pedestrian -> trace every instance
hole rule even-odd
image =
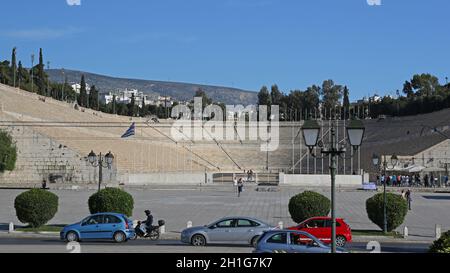
[[[406,195],[406,194],[405,190],[402,190],[401,193],[402,198],[405,200],[407,200]]]
[[[434,181],[434,176],[435,175],[431,174],[430,183],[431,183],[430,187],[434,188],[435,187],[434,183],[435,179]]]
[[[446,188],[448,185],[449,178],[447,174],[444,179],[444,184]]]
[[[411,191],[409,188],[406,192],[406,198],[408,205],[408,209],[411,210],[411,206],[412,200]]]
[[[429,187],[429,178],[427,173],[424,177],[424,185],[426,188]]]
[[[241,193],[243,190],[243,182],[242,178],[240,178],[237,185],[238,195],[239,198],[241,194]]]
[[[47,189],[47,183],[46,179],[43,179],[42,184],[42,189],[45,189],[43,190]]]

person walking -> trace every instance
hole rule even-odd
[[[412,200],[411,191],[409,188],[406,192],[406,200],[408,204],[408,209],[411,210],[411,206]]]
[[[237,185],[238,195],[239,198],[241,194],[241,193],[243,190],[243,182],[242,178],[240,178]]]

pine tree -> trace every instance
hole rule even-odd
[[[86,86],[85,77],[86,76],[82,75],[81,80],[80,86],[81,85],[80,89],[80,93],[78,99],[78,104],[82,107],[86,107],[87,103],[87,97]]]
[[[265,105],[270,106],[271,104],[271,97],[268,90],[266,86],[263,86],[258,94],[258,104],[261,105]]]

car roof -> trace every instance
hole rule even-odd
[[[124,215],[120,213],[110,212],[104,212],[100,213],[96,213],[89,216],[105,215],[108,215],[121,216],[119,217],[123,216],[124,216]]]
[[[252,217],[242,216],[231,216],[229,217],[224,217],[220,219],[219,219],[216,221],[215,222],[227,220],[238,219],[243,219],[250,220],[261,223],[267,224],[266,222]]]
[[[311,220],[331,220],[331,217],[325,216],[319,216],[315,217],[312,217],[305,220],[303,222]],[[336,218],[336,220],[345,220],[342,218]]]

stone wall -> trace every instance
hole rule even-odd
[[[14,171],[0,174],[0,183],[5,184],[13,183],[34,184],[40,184],[44,179],[48,183],[67,184],[90,183],[97,183],[98,179],[98,169],[90,165],[86,160],[85,156],[80,155],[64,145],[42,134],[38,133],[29,127],[14,126],[16,127],[0,127],[0,129],[7,132],[12,136],[17,148],[17,156],[16,167]],[[116,182],[116,170],[114,166],[111,169],[103,168],[103,181],[110,184]]]

